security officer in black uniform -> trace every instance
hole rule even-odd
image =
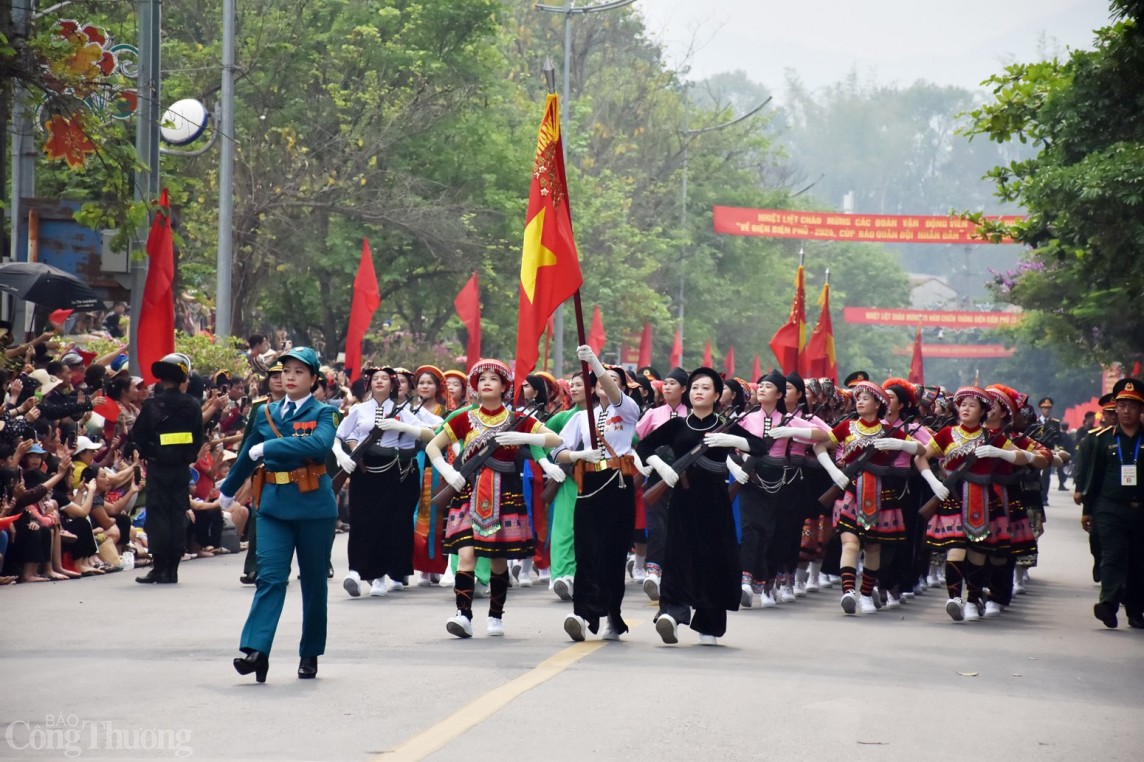
[[[152,373],[159,381],[161,389],[144,402],[132,431],[132,437],[139,453],[147,462],[148,501],[145,525],[153,566],[146,576],[136,578],[137,582],[149,584],[172,584],[178,582],[177,572],[184,548],[189,508],[189,468],[196,460],[204,440],[201,404],[185,392],[191,371],[191,360],[182,353],[173,353],[152,364]]]
[[[1087,431],[1084,438],[1079,442],[1073,465],[1074,481],[1073,499],[1075,504],[1082,506],[1082,515],[1092,515],[1092,500],[1081,493],[1081,476],[1085,471],[1087,461],[1091,459],[1092,448],[1097,440],[1095,436],[1117,426],[1116,405],[1111,392],[1100,397],[1098,401],[1101,408],[1101,417],[1100,425]],[[1089,531],[1089,547],[1093,560],[1092,578],[1095,583],[1099,583],[1101,579],[1100,575],[1101,555],[1099,536],[1096,532]]]
[[[1101,551],[1100,600],[1094,605],[1094,616],[1110,628],[1118,627],[1117,613],[1121,604],[1125,605],[1130,626],[1144,629],[1144,492],[1139,479],[1141,447],[1144,436],[1140,417],[1144,410],[1144,380],[1125,378],[1117,382],[1112,391],[1116,402],[1117,426],[1089,436],[1093,443],[1083,462],[1084,470],[1077,482],[1084,497],[1081,523],[1085,530],[1098,532]]]
[[[1040,413],[1034,425],[1026,433],[1050,450],[1055,450],[1061,443],[1061,421],[1051,415],[1055,403],[1052,398],[1046,396],[1039,401],[1038,406]],[[1041,494],[1043,507],[1048,507],[1052,472],[1053,468],[1051,464],[1041,471]]]

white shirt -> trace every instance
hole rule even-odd
[[[337,429],[336,437],[344,441],[362,442],[375,426],[378,404],[372,397],[351,409]],[[437,427],[443,420],[422,407],[413,412],[406,405],[396,417],[399,421],[424,427]],[[418,438],[412,435],[390,430],[383,433],[377,445],[386,448],[407,449],[417,446]],[[389,418],[392,414],[394,404],[392,400],[386,399],[382,406],[382,415]]]
[[[623,395],[619,406],[609,404],[604,410],[604,438],[618,457],[631,452],[635,428],[640,416],[639,406],[630,396]],[[566,424],[560,432],[564,447],[570,450],[580,450],[589,449],[591,440],[589,435],[587,410],[577,412]],[[594,405],[592,426],[599,422],[600,407]],[[600,443],[606,458],[612,455]]]

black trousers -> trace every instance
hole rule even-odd
[[[1100,601],[1116,608],[1123,603],[1130,615],[1144,614],[1144,513],[1139,510],[1098,497],[1093,510],[1094,531],[1098,532],[1101,550],[1100,569]]]
[[[691,629],[701,634],[712,635],[719,638],[725,635],[727,626],[727,610],[719,607],[711,608],[695,608],[693,614],[690,606],[660,598],[660,614],[668,614],[680,625],[690,625]]]
[[[573,589],[574,613],[587,621],[591,632],[596,633],[601,617],[607,617],[616,631],[622,633],[628,630],[620,614],[625,590],[627,554],[635,524],[635,491],[630,477],[624,477],[612,471],[584,474],[580,496],[576,501],[573,524],[576,567]]]
[[[770,563],[770,548],[775,536],[779,508],[777,494],[767,492],[751,483],[743,487],[739,493],[740,517],[740,563],[742,571],[750,574],[755,581],[761,582],[772,578],[777,570]]]
[[[647,549],[646,562],[662,567],[666,550],[667,530],[667,510],[669,499],[667,497],[653,504],[646,504],[645,509],[647,528]]]
[[[147,479],[148,483],[145,528],[150,553],[160,559],[181,558],[185,545],[187,520],[187,512],[190,508],[189,493],[189,465],[168,465],[151,462],[148,466]]]

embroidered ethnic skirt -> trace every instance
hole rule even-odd
[[[836,506],[835,530],[841,533],[846,532],[855,534],[861,539],[873,543],[896,543],[906,541],[907,533],[902,508],[902,502],[905,494],[906,482],[904,478],[892,475],[879,476],[876,483],[874,475],[864,472],[855,485],[845,493],[843,498]],[[859,505],[858,490],[865,490],[863,499],[872,503],[868,516],[865,520],[859,516]]]
[[[475,482],[453,498],[450,507],[445,529],[444,552],[454,554],[462,547],[472,547],[477,557],[500,558],[521,558],[531,556],[535,549],[530,519],[524,498],[521,477],[515,472],[505,473],[482,469]],[[474,487],[478,495],[474,510]]]
[[[947,550],[953,548],[967,548],[990,554],[1008,554],[1010,550],[1009,520],[1006,509],[994,491],[987,486],[962,484],[962,492],[941,503],[935,515],[930,519],[926,532],[926,544],[934,550]],[[979,539],[974,539],[974,533],[967,534],[964,524],[963,501],[969,492],[969,498],[984,501],[980,509],[987,513],[986,527]]]

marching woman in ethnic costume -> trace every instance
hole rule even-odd
[[[728,457],[732,448],[761,457],[766,449],[764,441],[735,423],[723,432],[713,431],[723,423],[714,409],[723,391],[723,381],[714,369],[703,367],[690,373],[685,393],[692,411],[685,416],[670,418],[640,441],[637,451],[642,461],[672,488],[666,512],[666,537],[656,630],[666,644],[678,643],[678,624],[688,624],[699,633],[700,645],[715,645],[726,630],[727,612],[739,609],[741,572],[735,522],[726,482],[729,468],[740,481],[746,474]],[[660,446],[668,446],[677,459],[701,443],[711,448],[685,471],[686,481],[655,452]]]
[[[442,549],[444,516],[438,516],[430,501],[438,483],[438,476],[430,466],[422,449],[416,456],[421,489],[417,507],[413,540],[413,568],[419,572],[419,586],[431,586],[437,582],[448,566],[448,560]],[[430,365],[420,366],[414,373],[415,386],[422,410],[442,420],[448,415],[448,402],[452,401],[447,389],[445,376],[437,367]]]
[[[791,562],[796,567],[793,594],[796,598],[805,596],[813,577],[813,590],[819,590],[818,579],[821,563],[821,550],[833,531],[832,520],[817,498],[830,488],[832,482],[814,456],[808,443],[792,438],[787,444],[787,461],[794,470],[794,477],[787,480],[795,482],[789,498],[794,504],[798,525],[792,538]],[[798,426],[804,423],[821,432],[825,440],[831,427],[814,413],[819,406],[811,407],[811,385],[820,391],[821,387],[815,379],[805,382],[796,371],[786,377],[785,405],[792,415],[789,425]]]
[[[1039,469],[1051,467],[1052,456],[1049,450],[1023,433],[1024,421],[1020,420],[1022,408],[1028,398],[1005,385],[989,385],[985,390],[995,399],[983,425],[993,437],[1007,427],[1011,429],[1008,437],[1015,447],[1033,458],[1030,465],[1017,466],[1004,460],[996,464],[993,486],[994,494],[1006,511],[1009,546],[1007,553],[992,553],[989,558],[989,595],[985,605],[984,617],[997,617],[1012,601],[1017,558],[1037,553],[1037,544],[1021,487],[1022,480],[1028,475],[1039,477]]]
[[[908,436],[901,425],[887,426],[881,420],[890,404],[890,397],[881,386],[862,379],[851,386],[858,419],[841,421],[830,433],[828,443],[815,447],[819,462],[844,493],[841,502],[836,505],[836,528],[842,543],[840,566],[843,591],[841,606],[846,614],[874,614],[878,608],[872,597],[881,565],[881,550],[884,545],[904,542],[906,535],[901,503],[907,479],[893,473],[890,468],[897,449],[915,454],[922,447]],[[862,459],[863,465],[852,483],[829,457],[826,448],[841,448],[840,463],[847,465]],[[856,593],[857,564],[860,551],[864,551],[862,580]]]
[[[958,389],[952,398],[958,414],[958,423],[943,428],[936,433],[923,454],[915,458],[916,465],[941,502],[928,524],[926,538],[930,547],[946,552],[945,574],[948,596],[946,611],[954,621],[977,620],[981,615],[981,593],[985,582],[986,554],[1008,549],[1008,534],[1004,522],[1004,508],[992,493],[993,472],[999,458],[1017,465],[1026,465],[1033,460],[1033,454],[1017,450],[1004,433],[991,434],[982,427],[987,411],[996,400],[984,390],[971,386]],[[968,457],[975,459],[967,469],[955,495],[935,476],[930,467],[930,459],[939,459],[942,470],[948,475],[959,469]],[[962,598],[963,584],[967,601]]]
[[[222,508],[229,508],[235,494],[253,473],[258,505],[258,566],[257,587],[239,645],[245,656],[234,658],[234,668],[241,674],[255,673],[258,682],[265,682],[269,655],[284,602],[292,558],[297,553],[301,582],[303,613],[298,678],[315,678],[318,656],[324,653],[327,624],[327,576],[337,514],[336,502],[324,460],[334,442],[336,409],[313,398],[321,365],[315,350],[298,346],[280,357],[286,399],[265,405],[254,420],[232,469],[219,489]]]
[[[573,613],[566,617],[563,628],[574,641],[583,641],[587,632],[597,633],[601,617],[606,619],[603,640],[617,640],[629,630],[620,613],[624,594],[627,553],[631,543],[635,522],[634,460],[630,454],[639,412],[639,404],[620,389],[625,380],[622,368],[605,368],[589,346],[580,346],[577,351],[579,358],[591,367],[586,394],[598,393],[599,405],[593,409],[594,420],[589,422],[587,411],[577,414],[564,427],[561,434],[562,445],[555,451],[557,462],[576,464],[575,480],[580,492],[574,508],[574,535],[576,567],[573,595]],[[596,428],[597,446],[592,448],[589,426]]]
[[[445,551],[458,554],[458,569],[455,576],[457,614],[446,622],[449,633],[462,638],[472,637],[472,601],[475,583],[474,570],[478,556],[491,559],[491,592],[487,633],[493,636],[503,636],[503,613],[509,585],[508,559],[530,556],[535,548],[517,461],[520,446],[554,447],[560,444],[560,437],[529,416],[519,416],[506,409],[504,403],[512,388],[512,374],[508,366],[498,360],[481,360],[470,369],[469,384],[478,392],[479,406],[466,414],[451,418],[426,447],[426,454],[443,479],[458,492],[450,504],[445,540]],[[462,466],[489,444],[496,446],[491,456],[473,475],[472,484],[444,459],[442,450],[457,442],[462,443],[463,449],[458,461]]]
[[[365,371],[371,393],[370,398],[353,408],[338,427],[336,437],[352,451],[377,428],[381,435],[368,447],[358,469],[340,447],[334,450],[343,469],[353,473],[349,489],[350,530],[347,548],[349,571],[342,585],[351,598],[361,596],[363,580],[371,580],[369,595],[383,597],[389,589],[402,589],[405,577],[413,572],[413,513],[421,491],[415,460],[417,442],[431,439],[433,427],[441,420],[422,408],[411,411],[409,401],[397,401],[398,375],[393,368],[370,368]],[[385,576],[391,581],[387,588]]]
[[[577,486],[574,480],[568,480],[564,471],[557,466],[550,467],[541,461],[546,474],[560,484],[548,508],[549,526],[550,589],[562,600],[570,600],[574,593],[574,581],[577,569],[574,536],[575,511],[578,494]],[[554,432],[561,434],[563,429],[574,416],[585,409],[585,386],[581,373],[573,375],[569,386],[568,397],[573,407],[555,413],[545,424]]]

